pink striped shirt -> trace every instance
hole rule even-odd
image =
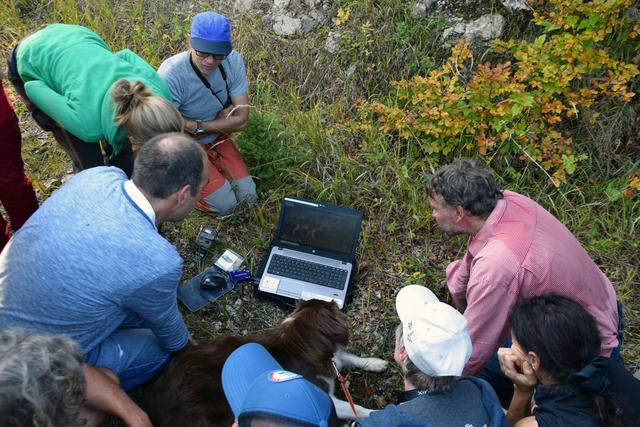
[[[557,293],[574,299],[582,304],[596,320],[602,338],[602,355],[609,356],[618,343],[617,336],[618,318],[616,296],[613,286],[569,230],[551,214],[531,199],[510,191],[503,191],[504,198],[500,200],[477,234],[469,238],[467,251],[463,259],[452,262],[446,269],[447,285],[452,295],[458,298],[466,298],[467,306],[464,315],[467,320],[473,345],[472,355],[464,370],[464,375],[473,375],[479,373],[491,356],[510,333],[509,315],[518,299],[532,297],[547,293]]]

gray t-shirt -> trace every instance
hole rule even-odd
[[[192,68],[189,58],[190,52],[188,51],[177,54],[165,60],[158,69],[158,74],[168,84],[172,97],[172,101],[183,117],[192,120],[210,121],[215,119],[230,97],[242,96],[247,93],[247,84],[245,66],[241,55],[234,49],[222,63],[227,78],[226,85],[219,68],[215,70],[210,74],[205,76],[219,100],[206,87]],[[212,134],[197,141],[202,144],[210,143],[216,139],[219,134]]]

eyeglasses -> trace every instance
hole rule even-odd
[[[194,49],[196,55],[200,58],[206,58],[209,56],[216,60],[223,60],[228,56],[226,55],[222,55],[199,51]]]

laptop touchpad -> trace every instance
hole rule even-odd
[[[303,290],[305,286],[299,282],[292,281],[284,279],[281,279],[278,289],[278,293],[284,292],[290,295],[294,295],[298,298],[301,294],[302,289]]]

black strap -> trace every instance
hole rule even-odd
[[[227,104],[223,103],[219,97],[211,87],[210,83],[200,71],[193,63],[191,55],[189,55],[189,61],[192,68],[203,84],[212,94],[218,101],[223,108],[223,109],[232,104],[230,98],[226,72],[221,64],[219,65],[219,69],[222,77],[225,83],[227,94]]]
[[[423,395],[429,394],[428,390],[424,390],[414,389],[415,390],[406,391],[402,391],[397,394],[397,404],[403,403],[412,400],[417,397]]]

